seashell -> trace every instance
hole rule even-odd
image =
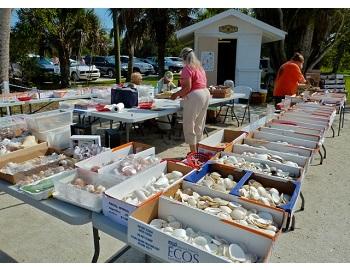
[[[89,184],[91,185],[86,185],[85,187],[86,191],[93,193],[95,192],[95,188],[94,185]]]
[[[237,208],[235,209],[230,213],[231,217],[235,220],[241,220],[245,218],[246,214],[245,212],[240,209],[242,208]]]
[[[193,229],[189,227],[189,228],[186,229],[186,233],[188,237],[193,237],[194,234],[195,236],[195,233]]]
[[[249,196],[249,192],[247,190],[242,188],[242,189],[239,190],[239,195],[242,197],[248,198]]]
[[[170,234],[172,234],[174,230],[174,228],[168,226],[168,227],[163,228],[163,232]]]
[[[217,203],[222,206],[228,205],[229,202],[220,198],[215,198],[212,200],[216,203]]]
[[[100,185],[98,186],[97,187],[95,191],[97,193],[103,193],[106,189],[104,186]]]
[[[165,220],[161,219],[155,219],[150,222],[150,226],[160,229],[166,225],[168,223]]]
[[[279,204],[281,200],[280,196],[279,195],[275,193],[271,193],[272,200],[275,204]]]
[[[266,227],[266,230],[271,230],[269,231],[277,232],[278,229],[276,229],[278,228],[272,225],[270,225]]]
[[[197,236],[199,237],[194,238],[193,242],[197,245],[199,246],[203,246],[207,245],[208,241],[207,243],[207,239],[202,236]]]
[[[268,160],[268,154],[257,154],[255,157],[255,158],[264,160]]]
[[[210,175],[211,178],[215,180],[219,180],[221,177],[221,175],[220,174],[216,172],[212,172]]]
[[[231,175],[229,175],[226,177],[233,181],[234,179],[235,178]]]
[[[257,190],[260,196],[266,196],[267,192],[265,188],[261,186],[262,187],[258,187]]]
[[[273,217],[271,213],[263,211],[260,211],[258,214],[259,217],[266,220],[271,222],[272,224],[273,220]]]
[[[140,202],[142,202],[146,200],[147,200],[147,198],[143,191],[139,190],[135,190],[134,193],[137,198]]]
[[[182,177],[183,175],[184,174],[178,171],[172,171],[171,174],[171,179],[178,179]]]
[[[139,200],[137,198],[133,199],[131,198],[127,198],[125,201],[126,203],[131,204],[137,206],[139,204]]]
[[[168,223],[168,226],[173,228],[174,229],[180,229],[182,227],[181,223],[177,221],[173,221],[173,222]]]
[[[198,204],[197,205],[199,209],[204,209],[208,207],[209,207],[209,203],[205,201],[198,201]]]
[[[236,222],[242,225],[247,226],[249,225],[247,221],[245,220],[236,220]]]
[[[220,208],[216,208],[208,207],[203,210],[205,211],[215,215],[221,212],[222,210]]]
[[[169,223],[172,222],[176,221],[176,218],[173,216],[169,215],[169,217],[168,215],[166,219]]]
[[[174,237],[179,238],[185,240],[189,239],[188,238],[186,232],[186,230],[182,229],[175,229],[172,234]]]
[[[270,188],[269,191],[272,196],[273,193],[278,195],[279,197],[279,191],[278,190],[274,188]]]
[[[228,207],[229,207],[233,210],[238,207],[241,207],[241,204],[234,202],[230,202],[228,203]]]
[[[230,244],[228,251],[229,256],[228,257],[235,261],[244,262],[246,261],[245,253],[241,247],[239,245],[235,244]]]
[[[232,212],[231,208],[230,208],[227,206],[220,206],[220,209],[225,213],[230,214]]]
[[[197,206],[197,200],[193,197],[189,197],[187,200],[187,202],[190,206],[195,207]]]
[[[257,191],[256,192],[252,192],[250,193],[250,197],[255,200],[259,200],[263,198],[264,197],[261,197]]]
[[[231,216],[230,215],[230,214],[223,212],[221,212],[217,214],[218,217],[222,219],[232,220]]]
[[[232,180],[228,178],[225,178],[224,181],[225,188],[229,190],[233,189],[236,184],[237,183]]]
[[[270,203],[268,199],[264,197],[261,197],[260,200],[263,204],[270,206]]]
[[[169,184],[169,180],[164,176],[161,177],[154,183],[155,187],[162,188],[167,187]]]
[[[217,245],[213,244],[209,244],[205,245],[206,252],[207,251],[211,253],[216,254],[217,254],[219,249]]]
[[[283,164],[285,165],[297,168],[299,167],[297,163],[291,161],[287,161]]]
[[[270,224],[271,226],[271,222],[261,218],[257,219],[256,219],[252,222],[256,225],[261,228],[262,228],[266,229]]]
[[[271,155],[271,158],[277,160],[282,163],[283,163],[284,159],[281,157],[277,155]]]
[[[216,202],[213,200],[214,199],[209,196],[206,195],[204,196],[199,197],[202,199],[200,200],[205,200],[209,202]]]
[[[211,188],[218,191],[225,192],[226,190],[226,189],[223,185],[215,184],[211,186]]]
[[[223,243],[223,242],[215,238],[213,240],[212,238],[212,243],[218,246],[222,245]]]
[[[197,200],[199,199],[200,195],[198,193],[194,192],[193,191],[192,197]]]
[[[238,161],[236,157],[234,156],[228,156],[227,158],[230,162],[234,164],[238,163]]]
[[[225,244],[221,247],[223,248],[222,252],[223,256],[228,257],[230,257],[229,250],[229,245],[227,244]]]
[[[242,188],[248,191],[250,190],[250,185],[243,185]]]

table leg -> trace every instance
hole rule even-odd
[[[11,114],[12,116],[12,107],[9,107],[9,112],[8,110],[10,116]]]
[[[344,126],[345,112],[345,105],[344,103],[343,110],[342,123],[342,129]]]
[[[32,114],[32,105],[33,104],[29,103],[29,113]]]
[[[335,136],[335,131],[333,125],[331,126],[332,134],[333,139]]]
[[[92,259],[92,263],[96,263],[98,260],[100,252],[100,246],[99,239],[100,241],[99,233],[98,228],[97,230],[94,226],[93,228],[93,233],[94,249],[94,254]]]
[[[326,149],[323,143],[322,146],[322,147],[324,151],[324,159],[326,159],[326,152],[327,154]]]
[[[131,124],[130,123],[126,123],[126,141],[128,144],[129,140],[129,136]]]
[[[339,111],[340,109],[339,114],[339,119],[338,132],[338,136],[340,136],[340,131],[342,119],[342,107],[340,107]]]
[[[295,229],[295,216],[293,213],[292,219],[292,223],[290,229],[290,231],[294,231]]]
[[[23,114],[23,105],[20,105],[21,114]]]
[[[305,201],[305,199],[302,192],[300,192],[301,204],[301,206],[300,211],[304,211]]]
[[[106,263],[112,263],[116,261],[118,259],[124,254],[132,247],[128,245],[125,246],[119,251],[106,261]]]

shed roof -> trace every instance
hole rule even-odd
[[[178,31],[176,33],[178,39],[187,39],[190,37],[192,37],[194,32],[200,29],[210,25],[227,17],[233,16],[262,30],[262,42],[265,43],[272,42],[284,39],[287,32],[270,25],[263,22],[234,9],[230,9],[226,11],[204,20],[189,26]]]

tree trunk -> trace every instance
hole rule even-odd
[[[158,58],[159,72],[158,76],[160,80],[164,75],[164,70],[165,64],[164,66],[164,61],[166,46],[166,42],[165,40],[161,42],[158,42]]]
[[[340,41],[336,49],[336,54],[332,62],[332,73],[336,73],[338,71],[342,57],[345,51],[345,43]]]
[[[131,75],[133,72],[133,64],[134,50],[134,46],[133,44],[129,44],[128,55],[129,59],[128,60],[128,72],[127,81],[130,82],[131,80]]]
[[[114,40],[115,60],[115,68],[116,84],[120,84],[121,80],[121,74],[120,55],[120,41],[119,28],[117,12],[114,8],[113,10],[113,15],[112,13],[113,18]]]
[[[10,59],[9,55],[10,33],[10,25],[11,9],[2,8],[1,10],[0,8],[0,84],[2,84],[1,88],[0,86],[0,90],[4,89],[4,93],[9,92],[9,63]]]
[[[63,45],[62,44],[58,50],[59,52],[60,69],[61,77],[61,86],[62,88],[66,88],[70,86],[69,81],[70,74],[69,67],[69,55],[70,57],[69,49]]]

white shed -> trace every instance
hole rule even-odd
[[[281,30],[233,9],[231,9],[180,30],[176,32],[177,38],[184,41],[194,41],[194,50],[201,61],[206,71],[209,85],[223,84],[225,80],[233,80],[236,85],[244,85],[249,86],[256,90],[260,89],[261,71],[259,66],[261,54],[261,45],[264,43],[272,42],[284,39],[287,33]]]

